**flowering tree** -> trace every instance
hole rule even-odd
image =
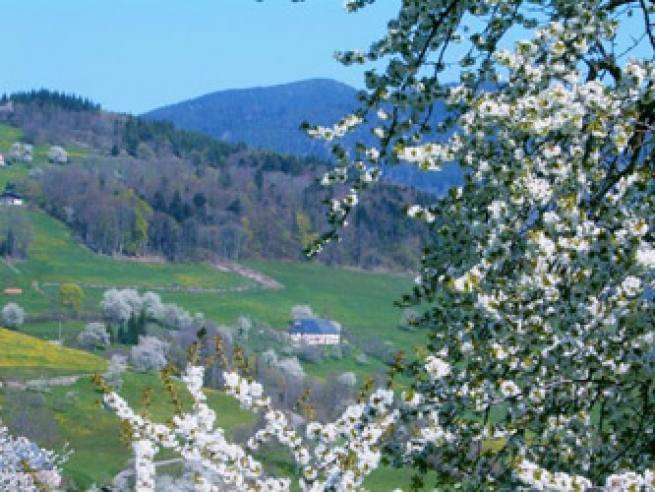
[[[266,475],[263,465],[252,456],[261,445],[274,440],[289,450],[298,465],[300,473],[299,481],[303,490],[354,490],[360,486],[367,475],[377,468],[380,461],[382,439],[398,419],[399,411],[393,407],[393,391],[379,388],[369,399],[348,407],[338,420],[329,424],[309,422],[305,437],[294,429],[284,412],[274,409],[262,386],[233,368],[224,373],[225,392],[238,400],[243,408],[249,409],[261,415],[265,424],[242,446],[226,439],[224,430],[216,425],[216,413],[207,404],[203,391],[204,367],[194,364],[197,357],[193,356],[181,379],[186,385],[193,401],[192,409],[184,411],[178,403],[178,410],[169,425],[156,423],[131,409],[125,400],[106,385],[104,402],[127,424],[131,434],[135,458],[136,488],[138,492],[155,491],[156,475],[154,460],[158,450],[165,449],[178,453],[183,459],[191,489],[204,491],[239,490],[266,491],[289,491],[291,483],[290,477],[277,478]],[[163,375],[168,388],[172,388],[170,373],[164,370]],[[200,347],[196,342],[192,352]]]
[[[142,371],[160,370],[166,366],[166,356],[170,343],[154,336],[139,336],[138,344],[132,347],[130,353],[130,360],[132,364],[137,370]]]
[[[404,299],[408,304],[426,302],[429,308],[421,323],[430,329],[430,341],[409,368],[415,379],[394,407],[391,392],[376,392],[367,406],[347,411],[346,424],[308,424],[307,433],[334,436],[328,429],[346,430],[341,439],[322,442],[311,453],[300,441],[279,433],[286,426],[267,405],[258,386],[227,372],[227,391],[265,410],[268,434],[299,445],[291,447],[303,468],[302,483],[308,489],[359,487],[363,476],[351,475],[354,461],[366,471],[376,466],[385,436],[388,454],[399,465],[412,466],[419,474],[434,469],[441,482],[471,490],[516,489],[522,485],[541,490],[584,490],[596,485],[612,490],[654,490],[655,364],[652,293],[655,264],[652,124],[655,112],[653,5],[643,0],[405,0],[385,36],[366,51],[341,52],[337,57],[345,64],[387,60],[385,71],[368,70],[360,108],[332,127],[306,126],[310,135],[335,142],[332,150],[339,163],[321,181],[335,189],[328,216],[333,227],[307,252],[314,254],[338,236],[363,191],[380,178],[382,166],[407,161],[428,172],[455,161],[462,169],[466,182],[429,206],[409,205],[407,215],[432,224],[432,241],[426,249],[413,293]],[[223,455],[240,461],[226,467],[247,482],[260,468],[225,444],[210,456],[224,466]],[[364,122],[373,126],[373,140],[346,150],[339,138]],[[205,412],[199,392],[199,370],[189,367],[186,380],[196,393],[196,412]],[[448,105],[444,121],[435,124],[432,112],[444,100]],[[375,0],[346,0],[347,10],[356,11]],[[458,70],[459,84],[444,84],[444,70]],[[139,443],[154,442],[156,434],[138,431]],[[366,452],[349,446],[365,435]],[[331,470],[324,481],[316,477],[317,471]],[[326,466],[322,453],[331,455]]]
[[[51,146],[48,152],[48,158],[50,162],[57,164],[66,164],[68,161],[68,153],[63,147],[59,146]]]
[[[152,292],[147,292],[142,295],[134,289],[117,289],[113,288],[104,292],[101,304],[104,315],[109,321],[121,325],[142,315],[147,319],[155,321],[168,328],[182,330],[195,326],[195,323],[201,321],[196,314],[195,317],[182,308],[174,304],[168,304],[162,303],[160,296]]]
[[[59,456],[54,452],[42,449],[24,437],[15,437],[9,434],[8,429],[0,423],[0,489],[9,491],[22,492],[36,492],[40,490],[56,490],[61,484],[60,465],[67,459],[67,454]]]
[[[25,316],[25,310],[18,305],[14,303],[9,303],[5,305],[0,313],[1,315],[1,320],[3,324],[10,328],[15,329],[19,328],[24,322]]]
[[[104,349],[110,345],[110,336],[106,329],[105,325],[102,323],[92,322],[94,323],[88,323],[82,331],[77,335],[77,342],[79,346],[91,350],[98,348]]]
[[[408,215],[432,223],[433,241],[425,255],[414,293],[405,300],[430,303],[424,322],[431,330],[429,374],[417,366],[414,394],[417,409],[406,417],[415,422],[431,421],[434,432],[415,445],[411,453],[398,453],[398,461],[442,472],[444,479],[473,487],[514,487],[522,481],[538,488],[572,489],[574,482],[617,483],[615,474],[627,469],[639,472],[620,476],[622,491],[631,483],[644,485],[644,473],[653,466],[653,304],[648,291],[654,281],[652,132],[655,35],[652,31],[653,4],[628,0],[539,1],[499,0],[404,1],[398,18],[391,22],[386,36],[368,51],[339,54],[345,64],[388,58],[386,72],[368,71],[361,109],[332,128],[309,127],[310,135],[337,140],[333,150],[341,162],[323,178],[323,184],[347,187],[342,199],[333,199],[329,216],[334,227],[313,250],[337,236],[362,191],[380,176],[380,164],[404,161],[430,172],[454,161],[464,170],[465,183],[429,207],[409,206]],[[338,137],[366,120],[373,124],[376,146],[362,144],[350,154],[339,146]],[[459,63],[460,84],[442,84],[443,73],[454,62]],[[447,101],[448,117],[435,127],[431,113],[438,101]],[[370,1],[347,1],[347,7],[354,11]],[[519,30],[526,39],[511,45]],[[543,473],[540,466],[559,473]]]

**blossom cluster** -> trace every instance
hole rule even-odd
[[[170,426],[157,423],[135,412],[124,399],[114,392],[105,393],[104,401],[130,428],[135,458],[136,491],[141,492],[155,491],[156,478],[155,457],[159,449],[168,449],[181,456],[189,476],[193,477],[193,490],[212,492],[222,490],[226,487],[237,490],[270,491],[289,491],[292,481],[287,477],[277,478],[266,475],[263,465],[253,457],[252,453],[265,443],[274,440],[290,450],[301,472],[300,485],[304,491],[341,490],[356,490],[361,486],[365,478],[379,466],[384,436],[399,419],[399,411],[394,406],[394,396],[392,390],[376,390],[366,402],[350,405],[334,423],[324,424],[317,422],[308,422],[304,436],[292,427],[285,413],[273,408],[261,385],[234,372],[224,372],[225,392],[239,401],[242,407],[259,413],[263,419],[263,425],[248,441],[245,447],[227,440],[223,429],[216,425],[216,413],[206,404],[206,397],[202,391],[204,367],[188,365],[182,378],[193,400],[192,410],[174,416]]]
[[[0,425],[0,490],[23,492],[35,492],[39,490],[55,490],[60,487],[62,480],[59,467],[66,459],[67,455],[58,456],[55,452],[40,448],[34,443],[24,437],[13,437],[5,426]]]
[[[561,491],[578,490],[582,491],[591,490],[602,490],[608,492],[621,492],[633,490],[637,491],[644,490],[655,490],[655,473],[651,470],[647,470],[641,475],[631,471],[610,475],[603,486],[595,486],[590,480],[585,477],[577,475],[572,476],[562,472],[552,473],[527,460],[522,460],[517,464],[516,468],[519,479],[534,490],[547,491],[557,490]]]

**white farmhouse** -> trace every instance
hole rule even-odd
[[[293,322],[289,330],[289,335],[293,341],[300,344],[315,345],[336,345],[340,344],[341,328],[339,324],[330,320],[311,318],[306,319],[300,319]]]
[[[18,193],[12,191],[6,190],[0,196],[0,205],[11,206],[22,206],[24,202],[23,196]]]

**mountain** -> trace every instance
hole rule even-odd
[[[153,110],[143,115],[144,119],[171,122],[178,128],[203,133],[228,142],[241,142],[253,147],[299,156],[314,156],[325,159],[330,157],[329,144],[308,137],[299,127],[303,121],[325,125],[333,124],[357,106],[356,89],[337,81],[326,79],[311,79],[275,86],[220,91]],[[453,185],[461,182],[461,174],[458,168],[452,166],[439,173],[423,173],[409,166],[395,166],[385,170],[386,178],[390,181],[406,185],[436,194],[442,194]],[[352,145],[357,139],[373,143],[373,138],[370,134],[370,126],[364,126],[346,139],[345,144]],[[437,108],[434,121],[439,121],[445,115],[445,108]]]
[[[331,124],[355,108],[356,90],[348,85],[328,79],[313,79],[281,85],[221,91],[154,110],[143,115],[146,119],[170,121],[180,128],[200,132],[226,141],[246,143],[251,146],[290,154],[328,156],[328,148],[321,142],[307,137],[299,127],[302,121],[309,121],[321,124]]]

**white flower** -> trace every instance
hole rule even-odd
[[[503,360],[507,358],[508,354],[506,350],[499,344],[495,342],[493,342],[490,346],[491,353],[495,358],[499,360]]]
[[[621,284],[621,288],[624,294],[628,297],[633,297],[639,294],[641,287],[641,280],[634,276],[627,276]]]
[[[451,370],[451,366],[447,362],[440,358],[433,356],[428,356],[426,360],[425,366],[424,366],[431,378],[436,379],[440,379],[450,374]]]
[[[536,202],[543,203],[549,200],[552,194],[552,190],[550,185],[547,180],[542,178],[530,177],[525,180],[525,184],[529,193]]]
[[[511,397],[518,396],[521,392],[520,388],[513,381],[505,380],[500,383],[500,390],[502,394],[506,397]]]
[[[649,246],[645,245],[641,245],[636,253],[636,261],[641,265],[647,268],[655,268],[655,250]]]

